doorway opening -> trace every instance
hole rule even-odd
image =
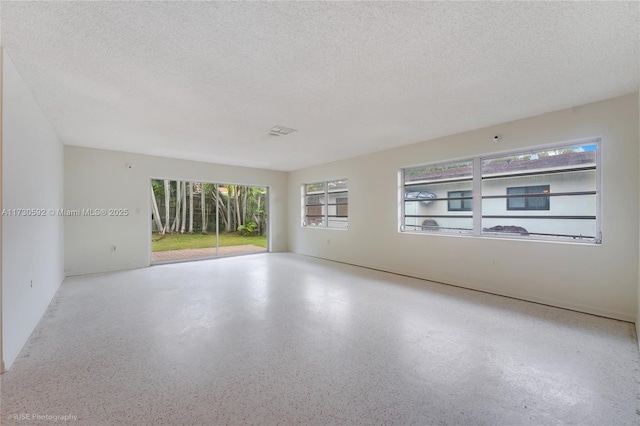
[[[259,253],[268,251],[267,219],[268,187],[161,179],[151,179],[151,264],[204,259],[226,256]]]

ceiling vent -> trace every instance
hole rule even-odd
[[[287,135],[298,130],[294,129],[285,127],[284,126],[276,125],[269,130],[269,134],[273,136],[282,136]]]

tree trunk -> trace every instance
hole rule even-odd
[[[168,229],[170,222],[170,196],[171,192],[170,187],[170,181],[168,180],[164,180],[165,200],[164,198],[165,208],[165,224],[162,233],[164,235]]]
[[[234,193],[236,216],[237,220],[235,229],[236,231],[238,226],[243,224],[241,221],[241,213],[240,209],[239,200],[238,188],[236,186]]]
[[[262,198],[260,194],[258,194],[257,202],[256,215],[255,215],[257,226],[258,224],[258,234],[261,235],[263,234],[262,226],[262,222],[260,217],[260,213],[261,203]]]
[[[245,187],[243,189],[243,197],[242,216],[242,220],[244,226],[245,224],[246,226],[247,222],[248,195],[250,188],[246,187]]]
[[[176,181],[176,205],[174,221],[172,225],[172,229],[179,233],[180,227],[180,220],[181,198],[181,183],[180,181]]]
[[[163,228],[160,216],[156,198],[153,186],[153,182],[151,185],[152,199],[152,203],[153,215],[156,226],[158,233],[162,233],[163,232]]]
[[[186,213],[187,209],[186,196],[186,188],[187,182],[183,181],[182,184],[182,213],[181,228],[180,232],[183,234],[185,233],[186,221]]]
[[[227,209],[221,197],[220,198],[220,193],[218,192],[216,197],[214,201],[215,201],[218,206],[219,210],[219,217],[222,223],[225,227],[225,230],[228,226],[227,215]]]
[[[231,200],[232,186],[230,185],[228,186],[227,187],[227,221],[226,228],[225,228],[227,233],[230,233],[232,228],[232,207]]]
[[[207,228],[206,207],[206,200],[204,183],[201,183],[201,204],[202,224],[202,228],[201,230],[202,234],[207,234]]]
[[[190,214],[189,219],[189,228],[188,232],[191,234],[193,233],[193,218],[194,214],[193,209],[194,209],[193,190],[193,182],[188,182],[189,188],[189,210]]]

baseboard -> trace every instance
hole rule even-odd
[[[323,257],[300,253],[293,253],[300,255],[353,266],[365,268],[378,271],[417,279],[433,283],[445,285],[494,295],[523,301],[577,312],[630,323],[636,323],[636,318],[634,315],[611,311],[590,306],[543,298],[526,294],[517,293],[489,287],[479,287],[466,283],[450,282],[442,280],[433,279],[423,276],[410,275],[393,269],[383,269],[379,267],[349,262]]]

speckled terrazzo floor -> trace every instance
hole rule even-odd
[[[63,416],[55,424],[93,425],[112,424],[295,424],[312,425],[341,424],[536,425],[545,424],[638,425],[638,349],[632,324],[291,254],[260,254],[199,262],[163,265],[144,269],[66,279],[44,317],[9,372],[1,375],[1,424],[54,424],[53,416],[39,421],[15,419],[19,415]]]

